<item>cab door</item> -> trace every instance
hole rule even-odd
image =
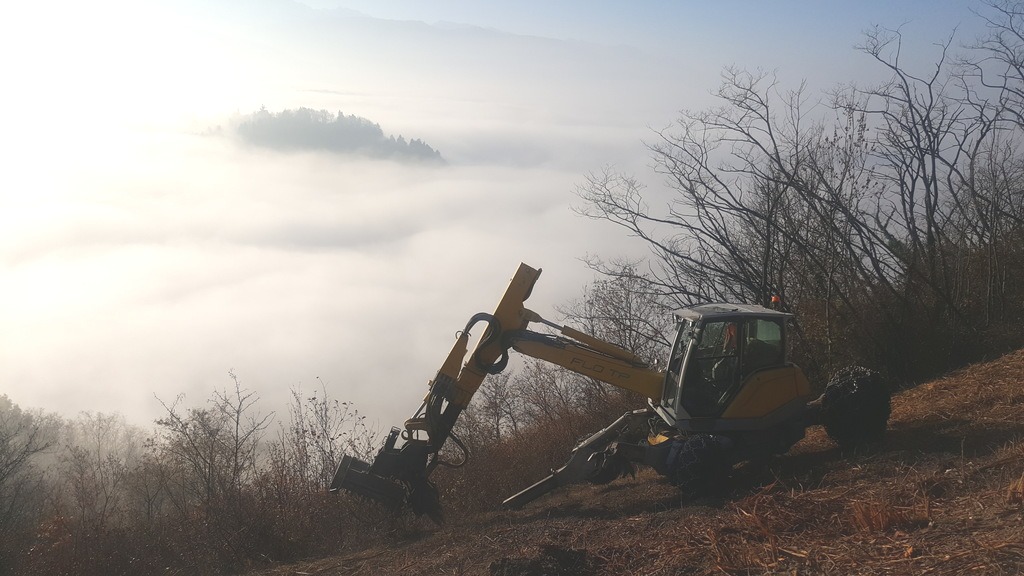
[[[740,353],[741,323],[736,320],[715,320],[706,322],[700,327],[699,335],[690,352],[682,382],[680,405],[692,417],[714,417],[720,415],[739,383],[740,371]]]

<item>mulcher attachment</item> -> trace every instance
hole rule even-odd
[[[406,501],[406,489],[400,484],[372,473],[370,464],[350,456],[344,455],[329,488],[332,493],[344,489],[352,493],[372,499],[389,507],[398,508]]]
[[[374,500],[389,508],[396,509],[409,506],[417,516],[425,514],[438,524],[444,522],[436,488],[427,478],[428,470],[428,443],[414,440],[408,441],[400,448],[394,447],[402,431],[393,427],[383,446],[371,464],[347,455],[343,457],[329,488],[332,493],[343,489],[351,493]]]

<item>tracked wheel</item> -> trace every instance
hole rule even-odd
[[[602,460],[601,464],[598,468],[587,480],[590,484],[601,485],[607,484],[621,477],[629,476],[636,477],[636,467],[630,462],[620,457],[601,454],[599,456]]]
[[[876,372],[859,366],[852,366],[842,370],[829,381],[822,398],[821,420],[829,436],[844,450],[880,441],[884,436],[891,410],[891,396],[888,388]]]
[[[670,449],[667,464],[669,482],[678,487],[689,497],[700,497],[710,495],[718,491],[731,469],[725,444],[710,434],[696,434],[675,442]]]

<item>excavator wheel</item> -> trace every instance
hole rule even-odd
[[[603,455],[601,453],[602,461],[599,467],[587,480],[590,484],[601,485],[607,484],[621,477],[629,476],[636,477],[636,468],[631,462],[620,457]]]
[[[675,442],[670,449],[667,464],[667,469],[670,483],[678,487],[690,497],[699,497],[713,494],[722,484],[723,479],[728,476],[730,468],[725,445],[713,436],[706,434],[696,434]]]
[[[889,389],[876,372],[859,366],[852,366],[843,369],[830,380],[822,397],[821,420],[829,436],[843,449],[847,449],[879,441],[884,435],[891,409]]]

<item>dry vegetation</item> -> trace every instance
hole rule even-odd
[[[759,469],[736,469],[724,497],[690,502],[657,476],[648,472],[601,487],[582,486],[552,494],[517,512],[488,512],[456,519],[444,528],[432,528],[424,521],[407,525],[373,546],[351,554],[262,571],[252,576],[399,574],[407,576],[453,574],[527,575],[850,574],[1020,574],[1024,566],[1024,350],[972,367],[896,395],[887,441],[872,451],[843,454],[816,428],[792,452]]]

